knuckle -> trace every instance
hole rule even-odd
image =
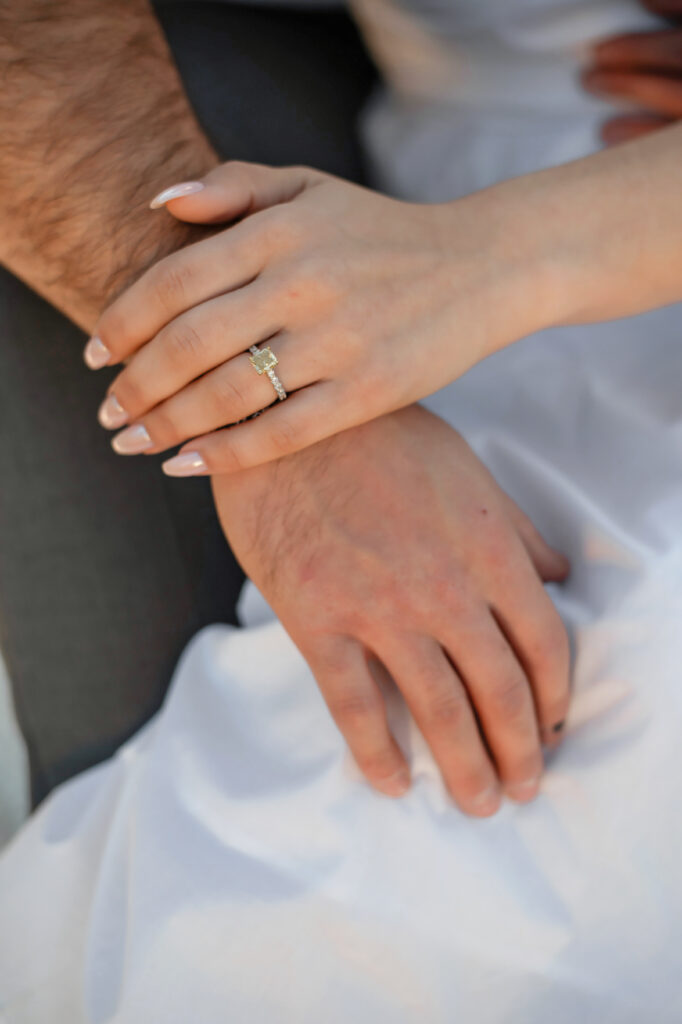
[[[206,347],[202,334],[188,321],[183,319],[164,332],[164,343],[171,358],[183,365],[200,358]]]
[[[193,267],[186,258],[168,257],[159,263],[152,273],[151,287],[161,308],[165,311],[173,311],[182,306],[186,301],[195,275]]]
[[[285,455],[295,450],[298,444],[300,433],[298,426],[291,419],[282,419],[277,425],[270,428],[269,439],[273,450],[279,455]]]
[[[317,671],[321,676],[335,678],[343,676],[352,670],[352,658],[349,644],[342,642],[321,645],[315,655],[315,666]]]
[[[260,214],[258,228],[262,239],[269,249],[289,250],[302,240],[302,225],[300,220],[290,207],[290,204],[283,204],[272,208]]]
[[[448,691],[431,697],[427,703],[425,717],[427,729],[441,729],[445,728],[449,731],[456,732],[463,721],[466,709],[465,697],[453,691]]]
[[[523,717],[528,708],[529,693],[528,686],[524,678],[519,674],[512,673],[508,677],[504,678],[493,687],[489,698],[495,715],[513,723]]]
[[[210,392],[210,401],[216,416],[222,422],[238,421],[251,410],[248,404],[246,394],[236,382],[231,374],[226,373],[218,377],[213,383]]]
[[[235,447],[232,443],[228,443],[223,440],[218,448],[212,449],[210,447],[206,450],[202,449],[202,454],[208,470],[210,474],[229,474],[239,472],[246,468],[244,462]]]
[[[366,722],[381,713],[381,700],[377,694],[370,689],[363,691],[349,690],[330,699],[330,709],[334,718],[343,729],[353,730],[364,726]]]

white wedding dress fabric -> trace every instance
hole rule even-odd
[[[574,564],[570,582],[552,592],[572,636],[575,650],[574,693],[564,744],[549,759],[540,797],[528,806],[507,803],[491,820],[471,820],[452,806],[427,748],[395,694],[388,694],[391,722],[412,763],[414,786],[403,800],[382,799],[363,782],[328,714],[308,667],[253,587],[243,594],[243,630],[215,626],[201,633],[185,652],[162,710],[116,757],[59,788],[33,816],[0,859],[0,1020],[5,1024],[224,1024],[504,1024],[670,1024],[681,1021],[680,956],[682,933],[682,396],[680,308],[608,325],[558,330],[525,340],[486,362],[426,403],[464,433],[504,487]],[[498,179],[591,151],[607,107],[579,92],[575,72],[591,39],[627,27],[647,27],[651,21],[634,3],[555,0],[366,0],[357,11],[394,90],[375,97],[364,124],[378,184],[420,201],[449,198]]]

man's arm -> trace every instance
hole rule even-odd
[[[202,234],[202,230],[149,215],[147,204],[152,195],[169,182],[201,176],[218,161],[192,111],[159,24],[147,0],[123,0],[107,5],[98,0],[72,0],[66,5],[47,0],[0,0],[0,251],[0,262],[82,327],[90,331],[102,307],[150,264]]]

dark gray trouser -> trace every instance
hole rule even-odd
[[[108,756],[160,706],[179,651],[197,628],[215,621],[232,622],[242,576],[220,532],[205,480],[169,480],[158,469],[158,460],[116,458],[94,416],[106,385],[106,373],[89,374],[80,359],[84,338],[76,328],[8,273],[0,271],[0,645],[10,672],[19,720],[29,750],[34,805],[62,780]],[[340,13],[306,13],[195,2],[160,5],[159,12],[189,94],[204,127],[223,156],[273,163],[307,163],[354,179],[362,175],[353,124],[373,75],[349,21]]]

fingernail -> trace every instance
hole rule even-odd
[[[128,421],[128,415],[120,404],[115,395],[110,394],[101,405],[98,414],[98,419],[101,425],[107,429],[116,429],[125,425]]]
[[[536,796],[539,790],[540,778],[534,778],[520,783],[510,784],[505,787],[505,792],[508,797],[515,801],[525,802]]]
[[[394,775],[382,780],[376,782],[375,785],[381,792],[390,797],[400,797],[409,789],[410,781],[409,773],[401,769]]]
[[[197,193],[203,190],[206,186],[202,183],[197,181],[190,181],[177,184],[166,189],[155,196],[151,201],[149,205],[151,209],[157,209],[163,206],[168,202],[177,198]]]
[[[111,353],[98,336],[94,336],[88,342],[85,347],[83,355],[86,365],[90,368],[94,370],[101,368],[109,362],[111,357]]]
[[[112,446],[117,453],[125,455],[141,453],[153,446],[153,442],[144,426],[138,424],[127,428],[115,437],[112,442]]]
[[[471,810],[482,816],[494,813],[499,808],[500,802],[500,792],[498,787],[490,787],[481,793],[471,801]]]
[[[177,455],[162,464],[162,471],[168,475],[174,477],[182,477],[198,475],[207,472],[207,467],[201,455],[197,452],[185,452]]]

